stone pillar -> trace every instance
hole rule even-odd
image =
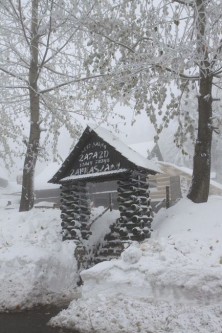
[[[141,170],[135,170],[128,175],[124,177],[118,181],[118,196],[119,208],[120,212],[119,227],[120,239],[124,241],[130,240],[141,241],[145,239],[150,237],[151,233],[151,228],[152,216],[149,193],[149,188],[148,177],[147,173]]]
[[[89,225],[90,215],[90,201],[89,197],[88,190],[85,183],[81,182],[70,183],[64,182],[61,188],[61,211],[63,240],[72,239],[77,240],[75,241],[80,242],[84,239],[88,239],[90,235]]]
[[[124,243],[129,243],[132,241],[142,241],[145,239],[150,237],[151,233],[152,209],[150,204],[149,189],[148,177],[146,172],[142,170],[135,170],[121,177],[118,182],[118,199],[120,213],[120,217],[111,227],[110,233],[105,236],[104,242],[97,250],[95,257],[95,263],[115,258],[119,256],[124,249]]]

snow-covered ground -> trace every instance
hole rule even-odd
[[[68,309],[63,311],[51,320],[51,324],[65,327],[78,329],[84,332],[118,332],[131,333],[137,332],[156,333],[162,332],[183,333],[221,333],[222,321],[222,223],[221,215],[222,211],[222,197],[210,197],[207,204],[194,204],[187,199],[183,199],[175,206],[167,210],[163,210],[158,213],[153,224],[154,231],[151,239],[140,244],[134,244],[123,253],[121,259],[99,264],[81,274],[84,282],[81,297],[71,303]]]
[[[19,196],[11,195],[18,190],[17,186],[12,186],[5,189],[1,189],[0,195],[0,311],[11,310],[19,310],[41,304],[57,304],[69,301],[75,297],[77,276],[76,269],[76,262],[74,258],[74,246],[73,242],[62,242],[61,234],[60,219],[60,213],[58,209],[45,209],[35,208],[29,212],[18,213],[18,208]]]
[[[84,284],[79,290],[81,297],[76,299],[76,282],[78,277],[74,256],[74,245],[72,241],[62,242],[61,237],[59,210],[50,208],[36,208],[26,213],[18,213],[18,197],[10,195],[16,188],[1,189],[0,210],[0,311],[28,308],[38,304],[56,304],[73,299],[68,308],[51,320],[52,325],[77,329],[83,332],[130,333],[138,332],[155,333],[165,332],[180,333],[221,333],[222,317],[222,197],[211,196],[206,204],[195,204],[184,198],[176,205],[167,210],[161,210],[154,220],[152,238],[140,244],[135,243],[124,251],[120,259],[101,263],[81,273]],[[103,214],[101,221],[105,226],[101,228],[99,219],[92,227],[95,229],[90,242],[98,242],[98,229],[102,236],[112,219],[111,213],[115,220],[117,212]],[[102,211],[100,207],[95,216]]]

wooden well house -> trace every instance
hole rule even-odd
[[[102,240],[100,248],[94,249],[94,256],[100,261],[118,256],[124,248],[124,242],[137,241],[141,241],[150,237],[152,217],[149,193],[149,185],[148,176],[160,172],[157,165],[142,156],[129,147],[110,132],[100,127],[92,128],[88,126],[83,133],[73,150],[64,162],[58,171],[49,182],[58,184],[61,183],[61,212],[63,236],[63,240],[74,239],[80,249],[91,235],[90,227],[91,223],[90,217],[91,211],[91,203],[89,197],[88,184],[116,180],[117,186],[118,197],[117,197],[120,216],[113,224],[110,229],[110,233],[105,236],[105,240]]]

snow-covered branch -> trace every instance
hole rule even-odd
[[[26,83],[27,84],[29,84],[27,80],[16,74],[12,72],[1,67],[0,66],[0,71],[1,71],[9,75],[10,76],[22,81]]]
[[[21,0],[19,0],[18,3],[18,5],[19,17],[22,28],[22,29],[26,43],[27,43],[28,47],[30,47],[30,41],[27,35],[26,30],[24,23],[24,16],[22,12]]]
[[[187,0],[189,1],[183,0],[172,0],[173,3],[175,3],[175,2],[183,5],[187,5],[193,7],[194,7],[194,5],[193,1]]]
[[[98,78],[103,77],[105,77],[109,75],[110,74],[99,74],[97,75],[85,77],[80,78],[68,81],[60,84],[53,87],[47,88],[49,89],[41,90],[40,89],[39,94],[44,94],[60,88],[65,86],[70,85],[74,83],[82,82],[87,81]]]

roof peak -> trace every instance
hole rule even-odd
[[[102,176],[104,171],[110,171],[125,169],[128,164],[128,170],[139,168],[147,170],[149,173],[154,174],[161,171],[157,164],[147,159],[138,153],[107,129],[100,126],[93,126],[87,125],[82,135],[73,150],[64,162],[62,166],[59,170],[49,182],[57,182],[71,175],[78,175],[79,171],[84,177],[82,178],[87,178],[86,175],[88,175],[88,178],[93,178],[93,174],[97,173]],[[111,150],[106,152],[106,157],[105,155],[96,159],[99,154],[99,149],[102,149],[103,143],[108,145],[106,149]],[[78,165],[78,171],[74,171],[74,166]],[[103,141],[98,146],[98,138]],[[100,155],[102,156],[103,152],[101,150]],[[80,157],[85,153],[84,157]],[[96,155],[95,150],[97,150]]]

